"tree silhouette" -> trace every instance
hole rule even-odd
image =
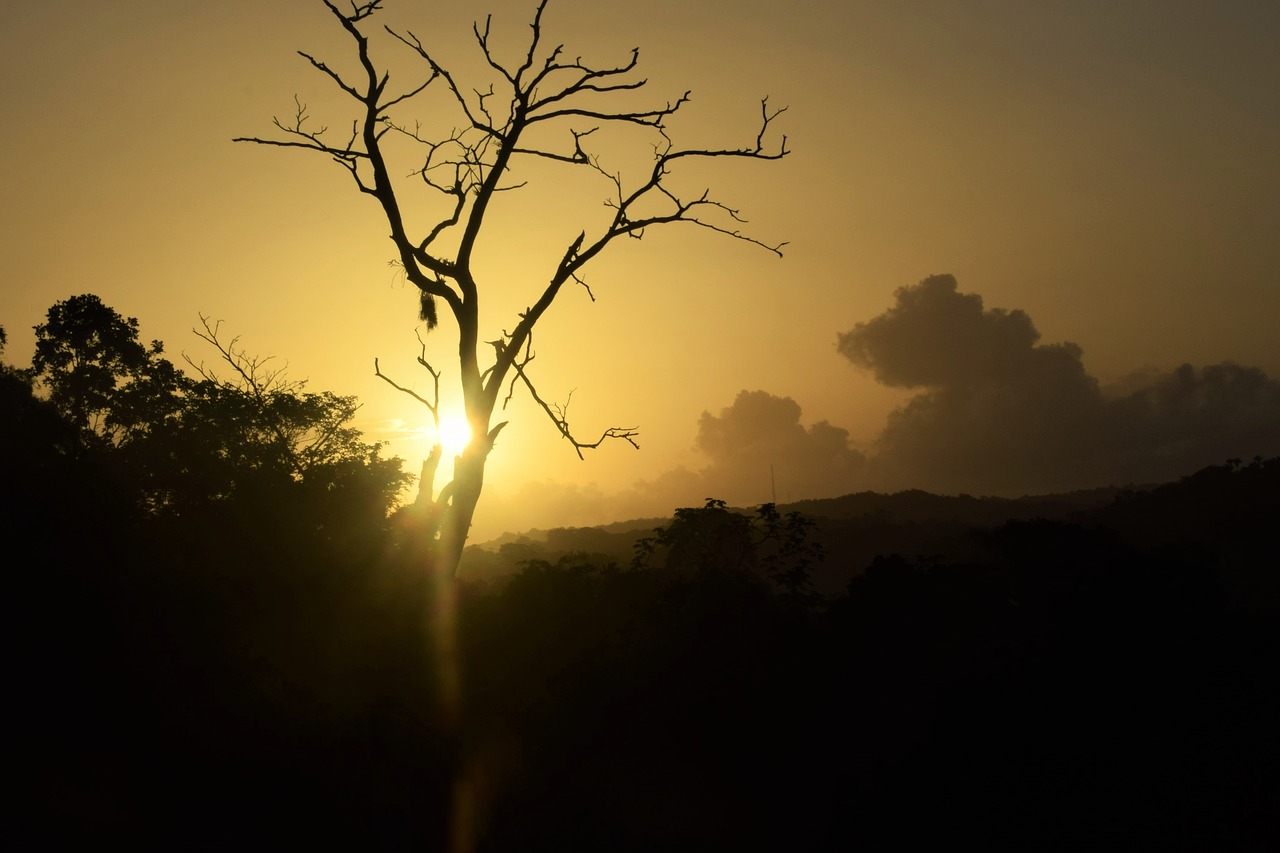
[[[186,357],[196,376],[187,375],[165,357],[162,342],[141,343],[137,319],[124,317],[90,293],[56,303],[36,330],[36,350],[30,372],[9,369],[15,410],[36,412],[41,401],[29,402],[32,381],[45,391],[64,428],[46,435],[46,442],[59,435],[65,454],[85,462],[90,454],[114,469],[121,483],[129,482],[133,498],[146,513],[195,511],[239,494],[270,494],[297,509],[308,506],[314,515],[307,523],[329,527],[346,515],[383,519],[408,480],[396,458],[380,458],[380,444],[365,442],[351,423],[359,407],[355,397],[307,391],[305,381],[292,380],[268,358],[252,356],[239,347],[238,339],[220,340],[218,325],[203,318],[195,334],[212,346],[230,373],[222,377],[210,366]]]
[[[47,312],[46,322],[36,327],[36,347],[32,367],[35,377],[61,415],[79,430],[81,441],[87,446],[118,445],[150,430],[176,411],[184,377],[163,355],[163,343],[154,340],[149,347],[139,340],[138,319],[123,317],[92,294],[82,294],[54,304]]]
[[[404,90],[389,90],[390,75],[371,57],[367,20],[381,10],[381,0],[352,1],[348,10],[322,0],[355,44],[362,76],[344,75],[311,54],[299,53],[359,105],[349,134],[338,140],[312,122],[305,104],[298,99],[294,116],[274,123],[282,135],[275,138],[243,137],[236,140],[319,152],[349,171],[359,191],[378,200],[390,228],[399,267],[420,292],[420,316],[430,330],[437,322],[437,300],[443,300],[459,329],[458,376],[473,439],[454,464],[453,481],[442,489],[430,517],[441,569],[455,573],[483,483],[486,460],[505,422],[491,423],[500,397],[505,406],[521,383],[578,453],[616,438],[635,444],[636,429],[610,426],[594,441],[577,438],[570,428],[566,406],[548,402],[537,391],[529,373],[534,328],[568,282],[590,290],[582,276],[584,267],[620,237],[641,238],[649,228],[685,222],[759,246],[780,256],[781,244],[767,244],[741,232],[741,214],[706,191],[687,196],[668,181],[672,172],[692,163],[718,158],[778,160],[787,154],[785,135],[775,144],[765,139],[781,111],[762,100],[759,126],[743,147],[679,148],[667,133],[666,122],[689,101],[689,93],[651,106],[636,106],[635,94],[645,88],[646,80],[635,76],[639,49],[617,65],[597,67],[543,42],[542,18],[548,0],[538,3],[525,53],[512,62],[499,57],[491,46],[491,19],[472,27],[476,41],[495,78],[493,84],[465,85],[437,61],[417,34],[385,27],[385,31],[425,64],[423,79]],[[585,229],[563,249],[542,290],[499,339],[482,343],[479,332],[482,282],[476,255],[499,193],[524,186],[510,177],[514,163],[534,159],[592,171],[608,188],[611,214],[603,228]],[[409,190],[394,176],[386,142],[390,134],[422,147],[411,174],[442,201],[435,223],[420,231],[411,230],[403,203]],[[648,133],[639,150],[651,147],[654,157],[647,173],[631,179],[612,169],[593,147],[595,133],[608,127]],[[417,122],[396,118],[396,109],[430,88],[443,88],[461,127],[429,130]],[[482,366],[482,345],[492,348],[492,361]],[[438,383],[439,373],[421,359]]]
[[[816,521],[797,511],[781,515],[774,503],[763,504],[756,509],[754,516],[729,508],[724,500],[707,498],[703,507],[677,508],[670,524],[655,529],[652,535],[640,538],[634,544],[632,569],[644,569],[656,565],[699,573],[755,572],[797,600],[803,600],[813,595],[810,578],[814,565],[822,561],[826,549],[810,538]]]
[[[400,470],[400,459],[380,457],[381,444],[365,442],[360,432],[351,425],[360,406],[355,397],[307,390],[306,381],[290,379],[270,358],[251,355],[240,346],[238,337],[226,342],[219,337],[219,325],[203,318],[195,334],[214,348],[229,373],[223,377],[213,367],[186,357],[198,377],[185,391],[183,418],[171,434],[179,445],[174,454],[194,465],[204,464],[204,487],[216,495],[230,494],[250,480],[260,486],[275,482],[277,490],[288,490],[288,500],[297,507],[309,507],[309,524],[330,527],[337,523],[383,519],[410,478]]]

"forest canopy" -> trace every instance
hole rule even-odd
[[[399,458],[382,458],[380,444],[367,442],[351,424],[359,407],[355,397],[308,390],[305,381],[289,379],[271,360],[246,354],[236,339],[223,340],[219,326],[205,319],[195,333],[215,351],[219,369],[188,357],[186,371],[168,359],[162,341],[142,342],[137,318],[124,317],[90,293],[55,303],[36,330],[36,348],[31,369],[6,368],[6,405],[14,434],[5,438],[4,453],[34,464],[108,469],[116,500],[141,516],[197,514],[210,505],[271,491],[283,501],[306,504],[318,525],[342,516],[385,519],[411,478],[402,472]]]
[[[21,815],[55,846],[77,849],[116,835],[171,850],[201,826],[203,847],[225,849],[249,834],[328,848],[435,849],[464,834],[472,851],[608,849],[931,849],[960,832],[995,850],[1100,848],[1099,839],[1144,837],[1153,849],[1266,850],[1279,697],[1269,673],[1279,597],[1274,568],[1278,460],[1232,461],[1145,493],[1115,490],[1014,500],[867,493],[745,512],[717,500],[680,510],[654,530],[550,530],[545,541],[511,540],[455,577],[425,570],[417,527],[388,514],[407,477],[351,426],[355,400],[309,390],[205,321],[195,330],[217,356],[179,368],[128,319],[88,294],[57,303],[39,329],[34,367],[0,369],[0,520],[14,607],[16,772],[25,781]]]

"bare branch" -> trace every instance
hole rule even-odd
[[[491,27],[492,16],[487,14],[483,33],[479,28],[478,22],[473,22],[473,33],[487,63],[505,77],[509,83],[515,86],[515,78],[499,63],[494,58],[488,44]]]
[[[252,137],[236,137],[233,142],[250,142],[268,146],[302,148],[326,154],[349,171],[361,192],[367,194],[374,194],[374,189],[364,182],[359,173],[359,162],[370,160],[370,153],[356,148],[356,140],[359,134],[358,125],[353,121],[351,135],[341,147],[330,144],[321,138],[329,129],[323,126],[313,130],[306,127],[310,117],[307,112],[307,106],[295,95],[295,115],[291,123],[287,124],[277,117],[273,117],[273,124],[288,136],[296,138],[283,140]]]
[[[406,31],[403,35],[387,26],[385,30],[392,36],[415,51],[420,57],[427,62],[433,73],[443,78],[472,127],[483,131],[499,139],[504,137],[492,124],[481,121],[472,111],[471,107],[458,85],[449,71],[438,64],[431,56],[419,38],[411,31]]]
[[[328,67],[328,65],[302,50],[297,53],[304,58],[315,68],[328,76],[345,92],[356,100],[364,101],[365,97],[353,87],[344,81],[339,74]]]
[[[575,259],[570,271],[574,272],[598,253],[616,237],[624,235],[640,238],[648,227],[679,222],[685,222],[759,246],[781,257],[785,242],[771,244],[745,234],[739,229],[700,218],[700,210],[719,211],[734,223],[745,224],[746,220],[737,209],[710,198],[709,191],[690,201],[684,201],[663,183],[673,165],[682,160],[722,158],[739,158],[761,160],[777,160],[787,156],[786,137],[782,137],[776,149],[765,148],[765,137],[771,124],[786,108],[770,110],[766,97],[761,102],[761,121],[753,146],[736,149],[672,149],[669,143],[655,152],[655,162],[648,179],[629,194],[623,193],[621,176],[604,171],[597,159],[591,158],[587,164],[615,185],[616,198],[605,203],[615,210],[614,221],[602,236]],[[667,205],[668,213],[634,216],[631,212],[655,197]]]
[[[426,407],[431,414],[438,438],[440,429],[439,408],[439,383],[442,373],[434,369],[427,361],[425,357],[425,344],[419,335],[421,351],[417,359],[418,363],[428,371],[433,381],[433,391],[431,401],[411,389],[400,385],[380,371],[379,359],[375,358],[375,376],[381,379],[395,389],[411,397]]]
[[[283,378],[288,364],[278,368],[266,370],[267,363],[275,360],[273,356],[262,357],[249,355],[243,348],[239,348],[239,335],[224,345],[219,338],[222,321],[211,322],[207,315],[199,314],[199,318],[203,330],[192,328],[193,333],[213,346],[222,358],[240,378],[246,388],[261,401],[271,393],[292,393],[301,389],[306,383],[299,381],[287,381]],[[202,378],[220,384],[226,384],[212,370],[205,367],[203,362],[197,363],[184,352],[182,357]]]
[[[586,292],[589,297],[591,302],[595,303],[596,299],[590,287],[586,281],[576,273],[571,273],[570,276],[575,283],[579,284]]]
[[[513,76],[509,78],[517,90],[521,90],[521,81],[524,75],[533,65],[541,37],[541,19],[547,4],[547,0],[540,0],[539,4],[530,27],[533,33],[525,60]],[[558,47],[552,52],[553,56],[558,54],[562,48]],[[489,53],[486,46],[485,51],[487,57]]]
[[[569,132],[573,136],[574,144],[574,150],[572,154],[566,155],[535,148],[525,148],[517,147],[512,150],[514,154],[535,156],[573,164],[587,164],[591,161],[589,156],[582,147],[582,140],[597,131],[597,126],[585,131],[578,131],[571,128]]]
[[[379,360],[375,357],[375,376],[386,382],[394,388],[399,391],[406,394],[424,405],[431,413],[438,422],[436,403],[428,400],[411,389],[398,384],[380,371]]]
[[[389,108],[395,105],[408,100],[419,94],[427,88],[439,76],[433,72],[421,85],[414,89],[409,91],[404,94],[386,101],[380,105],[380,111],[384,111]]]
[[[348,0],[352,9],[350,14],[339,11],[329,0],[323,0],[324,4],[337,16],[342,20],[354,23],[372,15],[376,11],[380,10],[383,0],[368,0],[358,3],[353,0]]]
[[[689,102],[691,93],[687,91],[674,102],[668,102],[664,107],[645,111],[612,113],[582,108],[567,108],[531,115],[528,120],[530,124],[571,116],[588,118],[603,121],[629,123],[658,128],[663,127],[663,121],[677,112],[681,106]],[[643,80],[639,84],[620,88],[638,88],[643,84]]]
[[[222,358],[240,378],[242,387],[254,398],[267,418],[268,428],[279,442],[279,446],[289,457],[297,472],[304,471],[307,466],[303,457],[305,449],[299,446],[299,433],[286,430],[284,421],[275,414],[271,403],[273,398],[298,393],[306,384],[301,381],[285,381],[284,376],[287,365],[274,369],[266,369],[266,365],[275,358],[252,356],[238,346],[239,336],[224,345],[219,338],[221,320],[211,324],[209,316],[201,314],[199,318],[203,330],[192,328],[193,333],[213,346]],[[184,352],[182,357],[204,379],[218,385],[227,385],[213,371],[196,362]]]
[[[626,64],[607,69],[592,69],[582,64],[581,58],[576,59],[571,63],[558,63],[558,57],[562,50],[560,45],[548,58],[543,69],[530,84],[530,91],[546,82],[552,75],[567,71],[578,71],[576,80],[561,87],[560,91],[544,98],[535,98],[530,105],[532,110],[560,101],[576,92],[585,91],[615,91],[641,88],[646,84],[647,80],[608,84],[604,86],[598,86],[590,81],[611,77],[624,75],[637,67],[639,59],[639,48],[633,48],[629,60]]]
[[[585,459],[583,451],[597,448],[609,439],[622,439],[638,450],[640,448],[635,438],[639,436],[638,427],[609,427],[593,442],[586,442],[578,439],[573,435],[568,420],[568,410],[572,397],[572,391],[563,405],[549,403],[542,398],[526,372],[526,368],[536,356],[532,351],[532,338],[531,333],[526,339],[526,346],[523,354],[518,360],[512,360],[511,365],[517,375],[511,379],[511,386],[503,403],[504,410],[513,396],[515,383],[517,378],[522,381],[534,400],[548,416],[563,438],[569,441],[581,461]],[[498,349],[502,350],[502,342],[492,342]]]

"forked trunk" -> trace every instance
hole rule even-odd
[[[489,448],[482,446],[485,442],[475,442],[463,455],[456,459],[454,478],[441,494],[436,561],[436,569],[448,577],[456,577],[476,507],[483,487],[484,470]]]

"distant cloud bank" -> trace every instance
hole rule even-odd
[[[1149,376],[1146,383],[1119,397],[1108,397],[1084,368],[1081,349],[1073,343],[1039,344],[1040,335],[1026,312],[984,309],[980,295],[959,293],[953,276],[938,275],[897,291],[895,306],[838,337],[838,352],[885,384],[922,392],[891,414],[872,454],[869,479],[875,488],[922,488],[933,491],[1008,494],[1047,492],[1109,484],[1168,480],[1234,456],[1270,455],[1280,452],[1280,385],[1257,369],[1226,363],[1197,369],[1185,364],[1169,374]]]
[[[986,309],[979,294],[960,293],[953,275],[936,275],[896,291],[894,306],[837,337],[837,352],[885,385],[919,392],[894,412],[866,454],[852,447],[847,430],[824,421],[804,427],[801,407],[793,398],[744,389],[720,414],[702,413],[694,442],[709,462],[701,470],[676,469],[617,493],[552,483],[532,484],[494,505],[492,518],[507,517],[509,529],[593,524],[615,519],[667,515],[676,506],[696,504],[709,495],[739,504],[758,504],[775,490],[779,501],[832,496],[866,490],[1016,495],[1055,492],[1095,486],[1166,481],[1227,459],[1280,455],[1280,383],[1257,369],[1228,362],[1199,368],[1185,364],[1172,371],[1135,374],[1115,389],[1104,389],[1084,368],[1081,349],[1074,343],[1043,344],[1031,318],[1022,310]]]

